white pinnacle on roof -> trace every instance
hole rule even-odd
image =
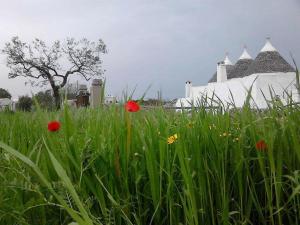
[[[228,56],[228,53],[226,53],[226,56],[224,60],[224,64],[227,65],[233,65]]]
[[[267,38],[266,43],[262,49],[261,48],[261,52],[276,51],[277,51],[273,46],[270,41],[270,38]]]
[[[248,54],[247,48],[248,47],[244,46],[244,49],[242,54],[239,59],[252,59],[252,58],[249,53]]]

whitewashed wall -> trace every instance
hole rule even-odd
[[[296,89],[295,87],[296,81],[294,71],[289,73],[277,73],[255,74],[242,78],[236,78],[225,81],[220,83],[214,82],[215,83],[210,83],[206,86],[200,86],[190,87],[190,98],[179,98],[176,104],[177,107],[184,106],[190,106],[191,101],[196,105],[202,99],[200,98],[207,96],[209,99],[212,98],[216,100],[218,98],[213,96],[218,96],[225,106],[226,104],[234,102],[235,106],[242,107],[247,97],[248,92],[253,84],[252,88],[251,95],[254,101],[250,102],[252,106],[256,105],[260,108],[266,108],[267,104],[265,98],[270,101],[271,96],[269,87],[272,87],[275,93],[279,97],[284,101],[288,97],[284,92],[285,90],[293,94],[294,101],[297,101]],[[266,97],[263,96],[262,91]],[[231,96],[230,92],[231,90],[232,96]]]
[[[294,72],[290,72],[288,73],[277,73],[263,74],[259,74],[259,75],[255,83],[256,83],[256,92],[257,92],[256,96],[255,101],[259,108],[266,108],[267,104],[266,99],[271,101],[271,94],[270,89],[272,89],[273,94],[278,96],[285,104],[288,97],[286,93],[284,92],[287,92],[292,95],[294,101],[298,102],[297,93],[297,91],[295,87],[296,83],[296,76]]]

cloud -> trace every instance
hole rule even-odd
[[[3,2],[0,11],[0,29],[1,35],[0,48],[13,36],[17,35],[25,41],[29,41],[36,37],[43,39],[49,43],[56,39],[63,39],[68,36],[77,38],[86,37],[93,40],[102,38],[108,46],[110,52],[103,58],[107,79],[108,91],[113,94],[120,95],[127,85],[131,90],[137,85],[136,96],[141,96],[148,86],[153,84],[148,96],[153,96],[161,89],[164,97],[169,99],[184,96],[184,82],[191,79],[194,84],[205,84],[216,70],[216,62],[223,58],[225,52],[229,51],[233,61],[237,59],[241,53],[242,46],[246,43],[252,56],[256,56],[263,44],[266,36],[271,36],[274,45],[290,63],[289,51],[293,52],[296,59],[300,64],[300,47],[298,43],[300,36],[299,24],[300,18],[300,7],[297,1],[269,0],[261,1],[257,0],[249,1],[232,0],[228,1],[204,0],[175,1],[171,0],[160,1],[132,0],[125,1],[73,0],[62,1],[58,0],[29,0],[25,1],[12,0]],[[24,80],[8,80],[4,56],[0,56],[0,86],[7,88],[16,96],[26,93],[30,93],[30,87],[24,87]]]

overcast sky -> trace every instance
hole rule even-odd
[[[148,97],[156,96],[157,90],[161,90],[164,98],[171,99],[184,96],[184,84],[186,80],[191,80],[194,85],[205,85],[216,69],[216,63],[224,58],[225,51],[229,52],[230,59],[234,62],[239,58],[244,44],[248,45],[248,50],[252,58],[256,56],[265,43],[265,37],[270,36],[273,44],[290,64],[292,62],[288,52],[292,52],[300,67],[300,0],[205,0],[122,0],[118,1],[107,0],[1,0],[0,15],[0,48],[15,35],[19,36],[22,41],[30,41],[37,37],[51,44],[56,39],[62,40],[68,37],[80,38],[85,37],[91,40],[102,39],[107,45],[109,52],[103,57],[108,93],[119,96],[127,87],[130,91],[136,86],[136,97],[141,96],[150,84],[151,86]],[[14,98],[20,95],[31,93],[31,87],[24,85],[24,79],[8,79],[5,57],[0,55],[0,87],[7,89],[11,92]]]

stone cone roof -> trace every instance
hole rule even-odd
[[[285,72],[295,72],[295,70],[280,54],[276,51],[261,51],[257,56],[246,71],[245,70],[244,76],[247,76],[252,74],[261,73]]]
[[[231,72],[227,77],[228,79],[237,78],[241,78],[245,76],[245,72],[247,71],[249,67],[253,62],[255,60],[251,59],[239,59],[235,65]]]
[[[246,50],[246,45],[243,52],[241,56],[235,65],[232,65],[227,55],[224,61],[226,66],[227,75],[227,79],[237,78],[241,78],[250,75],[260,73],[269,73],[284,72],[282,73],[291,72],[295,72],[295,70],[279,53],[271,43],[268,37],[265,44],[255,59],[254,61]],[[217,82],[217,72],[212,77],[207,83]]]

